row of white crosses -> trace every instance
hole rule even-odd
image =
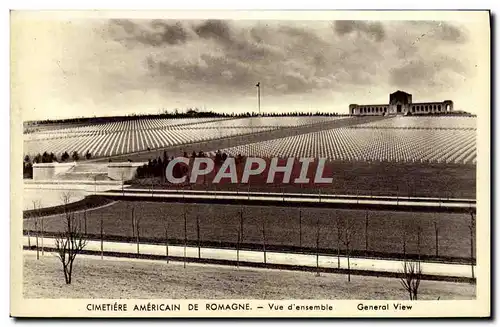
[[[476,117],[460,116],[436,116],[428,117],[396,116],[388,119],[380,120],[363,124],[357,125],[359,127],[369,127],[392,128],[442,128],[465,129],[472,129],[476,128]]]
[[[272,140],[237,146],[222,150],[232,155],[242,154],[247,156],[282,157],[324,157],[334,160],[346,160],[408,162],[436,162],[473,163],[476,157],[476,139],[474,130],[432,130],[392,129],[366,129],[338,128]]]
[[[144,119],[129,121],[116,122],[56,130],[49,132],[32,133],[25,136],[25,154],[34,155],[43,151],[58,153],[66,151],[70,153],[74,151],[81,153],[88,151],[95,156],[109,156],[156,148],[202,141],[270,130],[285,126],[295,126],[319,123],[343,118],[339,117],[256,117],[252,118],[231,119],[197,118],[169,119]]]
[[[476,159],[475,129],[422,129],[398,128],[394,129],[374,128],[338,128],[245,145],[225,150],[231,154],[236,155],[240,153],[247,155],[264,156],[295,156],[324,157],[336,160],[447,162],[474,163]],[[108,156],[183,144],[258,132],[272,129],[268,127],[257,126],[264,120],[287,118],[292,121],[308,118],[307,121],[318,121],[339,118],[337,117],[263,117],[207,122],[200,121],[196,126],[205,128],[186,128],[192,125],[179,125],[170,129],[158,129],[144,120],[133,122],[110,123],[109,125],[125,125],[128,129],[119,131],[102,133],[87,131],[90,135],[83,135],[24,142],[25,153],[32,155],[45,151],[59,154],[66,151],[71,154],[74,150],[83,155],[87,150],[94,156]],[[440,117],[399,117],[422,123],[421,119],[435,119]],[[459,121],[475,118],[451,117],[442,117]],[[235,127],[225,127],[230,121],[242,123]],[[392,118],[376,122],[381,123],[397,119]],[[105,124],[93,126],[97,128],[106,128]],[[248,127],[249,124],[256,124],[256,127]],[[178,119],[183,122],[188,119]]]
[[[239,127],[246,128],[262,128],[266,127],[270,129],[284,127],[301,126],[321,123],[339,119],[345,119],[345,117],[312,116],[310,117],[271,117],[229,118],[220,117],[165,119],[167,118],[142,119],[78,126],[47,131],[42,131],[24,135],[26,141],[83,136],[94,136],[104,134],[129,131],[157,129],[183,129],[198,128],[196,129],[229,128]]]
[[[25,140],[31,140],[48,139],[75,136],[94,135],[137,130],[162,129],[172,129],[184,126],[188,127],[193,126],[193,127],[206,122],[223,120],[223,118],[184,118],[176,119],[157,118],[153,119],[140,119],[125,121],[121,121],[72,127],[32,133],[25,135]]]
[[[269,130],[269,128],[255,128],[244,127],[240,128],[178,129],[180,130],[165,129],[126,130],[119,132],[86,136],[68,137],[24,142],[24,153],[32,156],[45,151],[59,154],[65,151],[71,154],[74,150],[80,153],[90,152],[93,157],[116,155],[140,151],[144,151],[148,148],[152,149],[203,141],[258,132],[260,131]]]
[[[253,128],[271,128],[271,129],[283,127],[293,127],[310,125],[319,124],[330,121],[342,119],[346,119],[348,117],[325,116],[295,117],[285,116],[283,117],[250,117],[244,118],[226,119],[222,121],[210,122],[202,123],[194,125],[185,125],[177,126],[176,129],[189,128],[230,128],[234,127]]]
[[[141,130],[152,129],[171,128],[179,126],[200,124],[211,121],[222,120],[225,118],[215,117],[209,117],[205,118],[184,118],[172,119],[164,118],[142,119],[137,119],[131,120],[110,122],[108,123],[85,125],[65,128],[48,131],[44,131],[33,133],[31,134],[40,134],[44,135],[55,134],[53,135],[61,134],[65,135],[75,133],[75,134],[82,133],[99,133],[103,134],[108,133],[121,132],[129,130]]]

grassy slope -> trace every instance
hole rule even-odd
[[[346,275],[325,274],[317,277],[312,273],[228,267],[189,264],[185,270],[181,264],[135,260],[119,260],[78,257],[75,262],[74,279],[71,285],[65,285],[60,262],[53,255],[49,254],[37,261],[32,253],[25,253],[24,258],[24,276],[23,280],[24,296],[28,298],[138,298],[151,299],[160,298],[183,299],[201,298],[206,299],[380,299],[406,300],[407,296],[403,290],[398,279],[370,277],[353,276],[351,283],[347,283]],[[423,300],[448,299],[475,299],[475,285],[460,283],[422,281],[418,298]]]
[[[334,181],[330,190],[324,190],[330,193],[416,196],[476,198],[476,165],[412,163],[364,162],[335,162],[335,168]],[[208,152],[240,145],[313,132],[327,129],[353,126],[364,123],[387,119],[387,117],[354,117],[336,120],[321,124],[291,128],[285,128],[277,130],[197,143],[165,148],[169,156],[181,155],[185,150],[189,155],[194,150]],[[157,149],[149,152],[133,153],[117,157],[112,161],[123,161],[129,159],[133,161],[145,161],[163,156],[164,149]],[[96,161],[108,162],[108,158],[101,158]],[[270,191],[266,188],[258,187],[259,190]],[[294,191],[301,192],[292,188],[287,191]],[[151,182],[146,181],[148,188]]]
[[[326,172],[326,176],[331,176],[333,180],[332,184],[327,186],[321,185],[321,193],[346,194],[408,196],[458,198],[476,199],[476,165],[410,163],[374,162],[337,162],[332,163],[331,174]],[[317,187],[306,185],[300,187],[296,185],[266,184],[267,172],[258,182],[250,185],[250,191],[281,192],[318,193]],[[222,183],[217,185],[217,190],[248,190],[247,185]],[[132,181],[133,187],[146,188],[151,188],[151,178]],[[167,188],[180,187],[162,183],[160,177],[153,180],[155,188]],[[189,186],[195,189],[216,189],[214,185],[206,185],[200,184]],[[212,181],[215,173],[206,177],[206,181]],[[277,180],[283,177],[279,174]]]
[[[330,189],[322,191],[330,193],[415,196],[454,197],[476,198],[476,165],[470,165],[374,162],[336,162],[334,180]],[[288,128],[265,132],[238,136],[222,139],[183,145],[165,148],[169,156],[180,155],[185,151],[190,154],[193,150],[197,152],[201,150],[207,152],[239,145],[246,144],[312,132],[326,129],[351,126],[373,121],[387,119],[387,117],[354,117],[336,120],[321,124]],[[145,152],[127,154],[114,157],[112,161],[125,161],[129,159],[135,162],[162,157],[164,148]],[[90,161],[108,162],[109,158],[97,158]],[[289,187],[287,191],[300,193],[300,189]],[[255,187],[255,191],[259,190],[270,191],[267,187]],[[151,185],[148,179],[143,187],[147,187]],[[140,186],[141,181],[134,183]]]
[[[465,214],[374,211],[316,208],[302,208],[302,246],[314,249],[316,240],[316,222],[320,227],[320,248],[328,249],[332,253],[336,253],[337,245],[337,221],[352,222],[354,232],[351,249],[363,251],[365,247],[365,216],[368,215],[368,250],[386,253],[403,253],[403,231],[407,231],[406,253],[418,254],[416,229],[422,227],[421,241],[421,255],[435,255],[435,238],[434,221],[439,229],[439,256],[444,256],[467,259],[470,257],[469,216]],[[161,243],[165,241],[165,226],[167,221],[169,239],[176,239],[178,244],[184,240],[184,210],[186,211],[187,229],[187,238],[193,242],[197,241],[196,220],[198,214],[200,227],[200,237],[202,241],[213,241],[217,246],[221,242],[237,243],[239,223],[240,206],[232,205],[165,203],[158,202],[119,202],[113,205],[87,212],[87,232],[98,236],[100,232],[100,220],[102,216],[104,235],[111,236],[132,237],[132,207],[136,218],[140,220],[141,241],[148,239]],[[242,243],[253,243],[260,247],[262,243],[262,224],[265,220],[267,245],[288,246],[299,246],[299,208],[262,206],[243,206],[243,236]],[[64,226],[62,216],[44,219],[44,230],[48,232],[62,230]],[[34,229],[33,221],[24,220],[24,228]]]
[[[235,136],[224,138],[179,145],[139,152],[115,156],[111,157],[113,161],[125,161],[129,159],[136,162],[145,161],[163,156],[163,150],[167,151],[169,156],[176,156],[181,155],[185,151],[190,154],[194,151],[198,152],[201,151],[208,152],[240,145],[258,142],[307,133],[333,128],[346,127],[374,121],[386,119],[386,117],[377,117],[352,117],[330,121],[324,123],[305,126],[289,127],[282,128],[275,130]],[[95,161],[102,162],[107,162],[110,157],[96,159]],[[198,131],[203,134],[203,129]]]

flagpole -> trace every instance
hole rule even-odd
[[[258,102],[259,116],[261,116],[261,102],[260,95],[261,97],[260,88],[260,84],[259,82],[258,93]]]
[[[261,116],[261,106],[260,101],[261,103],[260,98],[260,82],[258,82],[256,86],[257,86],[258,90],[258,104],[259,116]]]

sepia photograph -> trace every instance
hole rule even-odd
[[[15,317],[412,317],[486,317],[490,315],[490,13],[486,11],[154,11],[15,11],[10,12],[11,182],[11,315]]]

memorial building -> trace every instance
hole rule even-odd
[[[450,112],[453,111],[453,103],[451,100],[447,100],[440,102],[427,102],[413,103],[411,94],[399,90],[389,95],[389,104],[370,104],[366,105],[350,104],[349,107],[349,113],[352,115],[364,116],[362,115],[402,115],[442,113]]]

